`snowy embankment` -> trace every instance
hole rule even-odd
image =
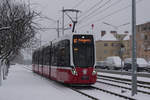
[[[41,77],[24,68],[23,69],[23,65],[13,65],[15,66],[11,66],[9,75],[7,79],[8,80],[3,81],[3,83],[1,87],[0,88],[0,100],[88,100],[88,98],[80,94],[75,92],[68,88],[64,87],[64,86],[53,81],[48,81],[50,80]]]

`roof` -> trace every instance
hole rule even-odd
[[[125,37],[123,40],[130,40],[130,35],[128,35],[126,36]]]
[[[102,36],[100,40],[105,41],[117,41],[117,40],[114,36],[114,35],[110,33],[106,33],[103,37]]]

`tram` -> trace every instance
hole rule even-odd
[[[60,38],[56,39],[49,44],[41,47],[34,51],[32,58],[32,68],[33,72],[37,73],[43,76],[56,81],[67,84],[72,84],[87,85],[94,84],[96,81],[97,77],[97,73],[95,69],[95,44],[93,35],[89,34],[70,34],[72,35],[67,35]]]

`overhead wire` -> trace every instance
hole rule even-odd
[[[85,0],[81,0],[72,8],[76,8],[82,4]]]
[[[101,18],[90,22],[78,28],[79,29],[83,28],[91,23],[96,23],[106,18],[118,13],[122,11],[127,9],[128,8],[132,6],[131,4],[129,5],[128,5],[124,7],[113,12]],[[139,3],[144,0],[140,0],[135,3]]]
[[[53,22],[56,23],[56,20],[53,19],[49,17],[45,16],[41,15],[43,16],[40,16],[40,18],[43,18]]]
[[[94,13],[98,11],[106,5],[110,3],[112,0],[107,0],[104,4],[100,6],[96,9],[87,15],[85,16],[81,19],[78,21],[82,20],[86,20],[84,19],[90,16]]]
[[[95,16],[100,14],[112,7],[118,4],[122,1],[124,0],[117,0],[117,1],[113,3],[107,7],[103,9],[91,16],[89,17],[95,17]],[[83,21],[82,20],[82,22],[83,22]],[[81,22],[80,21],[80,23],[81,23]]]
[[[93,9],[95,8],[103,2],[105,0],[101,0],[98,2],[90,8],[88,9],[84,12],[83,11],[84,15],[92,10]],[[86,0],[82,0],[77,4],[75,4],[77,5],[73,7],[73,8],[77,7],[76,8],[84,2]],[[83,15],[80,15],[78,18],[78,19],[83,16]],[[66,27],[69,23],[65,25]],[[112,0],[108,0],[110,1]]]
[[[93,9],[99,5],[104,1],[102,0],[101,0],[98,2],[90,8],[83,12],[83,14],[78,17],[82,17],[83,15],[84,13],[84,15],[89,12]]]

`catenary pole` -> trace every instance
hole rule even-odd
[[[132,95],[133,97],[136,93],[137,95],[137,73],[136,58],[136,0],[132,0]]]
[[[64,35],[64,6],[62,9],[62,35]]]
[[[59,39],[59,20],[57,20],[57,33]]]

